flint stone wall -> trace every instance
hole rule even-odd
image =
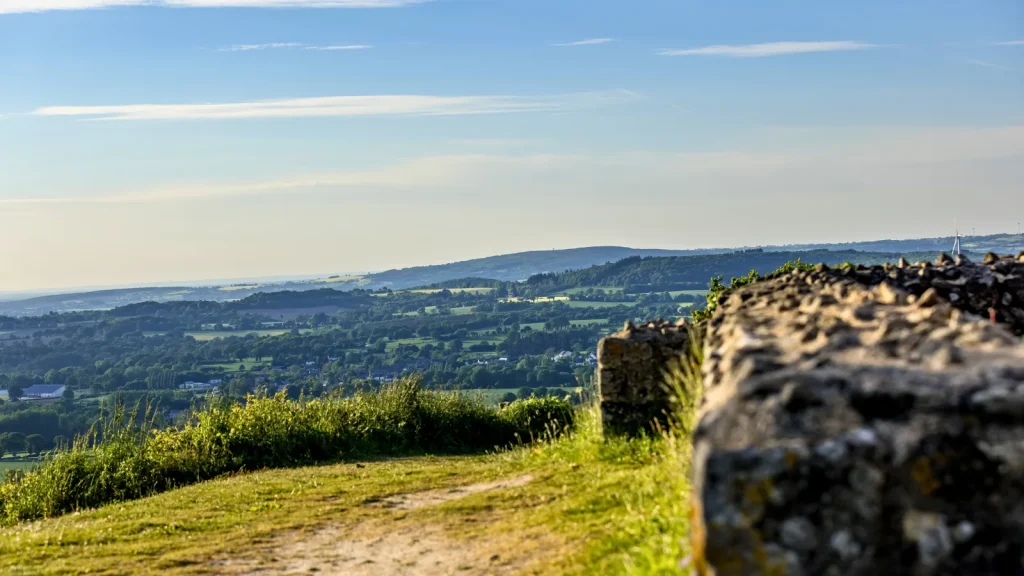
[[[667,424],[667,415],[671,409],[670,394],[666,387],[664,375],[671,361],[677,359],[688,350],[689,341],[686,324],[658,321],[639,326],[627,323],[622,331],[600,340],[598,347],[598,380],[601,402],[602,424],[606,434],[616,435],[623,434],[632,435]]]
[[[695,553],[698,565],[710,565],[719,576],[738,574],[856,575],[881,574],[1024,574],[1024,349],[1018,336],[1024,327],[1024,257],[987,259],[979,265],[942,258],[934,265],[862,268],[789,273],[727,293],[707,328],[703,374],[705,390],[702,418],[694,439],[694,489],[698,502]]]

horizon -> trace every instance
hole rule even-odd
[[[865,238],[920,238],[953,232],[954,219],[984,231],[1017,229],[1024,212],[1024,9],[1014,0],[838,4],[738,2],[727,5],[665,0],[523,0],[515,2],[460,0],[9,0],[0,2],[0,132],[0,294],[192,282],[165,278],[249,279],[310,276],[309,270],[391,270],[568,246],[616,246],[671,250],[855,242]]]
[[[10,291],[0,290],[0,301],[9,301],[65,294],[85,293],[112,290],[183,287],[212,287],[238,285],[255,282],[269,285],[319,280],[334,276],[364,276],[420,268],[444,266],[485,259],[546,252],[559,252],[602,248],[653,251],[693,251],[714,250],[737,251],[764,248],[793,248],[797,250],[816,250],[807,246],[834,244],[838,246],[890,241],[898,242],[905,241],[955,238],[951,235],[907,238],[888,238],[861,240],[843,243],[821,242],[811,242],[795,244],[769,244],[738,246],[707,246],[692,248],[670,248],[602,245],[544,249],[488,255],[462,260],[416,264],[410,266],[366,271],[340,271],[255,277],[225,278],[210,278],[167,280],[153,282],[87,286],[75,285],[34,288]],[[993,232],[986,234],[961,235],[961,238],[1004,236],[1022,236],[1019,232]]]

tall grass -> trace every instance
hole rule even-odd
[[[569,402],[550,398],[521,400],[499,411],[487,407],[480,399],[454,393],[421,390],[418,381],[410,379],[352,398],[324,398],[296,402],[279,395],[272,397],[250,396],[245,404],[212,401],[181,429],[154,430],[147,415],[119,406],[88,435],[55,452],[44,464],[26,474],[12,474],[0,488],[0,525],[60,515],[71,511],[142,497],[234,472],[381,455],[479,451],[514,444],[563,430],[572,425],[573,412]]]

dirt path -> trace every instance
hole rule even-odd
[[[262,559],[237,559],[218,565],[228,573],[263,574],[335,574],[351,576],[444,576],[457,574],[461,576],[496,575],[500,576],[516,574],[522,563],[487,552],[488,542],[481,539],[457,540],[447,537],[440,526],[424,525],[400,528],[383,534],[368,525],[361,524],[351,527],[327,526],[310,533],[293,533],[280,536],[273,544],[258,551]],[[399,510],[412,510],[441,504],[484,492],[526,485],[533,479],[529,475],[505,480],[387,497],[366,505]]]
[[[387,508],[393,508],[405,510],[412,510],[428,506],[436,505],[455,500],[474,494],[500,489],[523,486],[533,480],[532,475],[525,475],[517,478],[486,483],[482,483],[466,486],[434,490],[410,494],[398,495],[382,499],[374,504]]]

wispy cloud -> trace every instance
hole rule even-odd
[[[1024,40],[1015,40],[1013,41],[997,42],[993,45],[1000,46],[1024,46]]]
[[[880,45],[851,41],[824,41],[820,42],[778,42],[742,45],[715,45],[696,48],[682,49],[664,49],[657,52],[660,56],[723,56],[741,58],[750,58],[810,53],[863,50],[881,47]]]
[[[373,48],[372,45],[359,44],[345,45],[310,45],[302,43],[290,42],[278,42],[274,43],[252,44],[242,44],[219,48],[218,51],[227,52],[236,52],[259,51],[273,49],[300,49],[315,51],[339,51],[364,50]]]
[[[560,111],[590,108],[638,100],[640,96],[629,90],[543,96],[494,95],[484,96],[376,95],[303,98],[212,104],[156,104],[93,106],[56,106],[39,108],[30,114],[37,116],[62,117],[80,117],[99,120],[214,120],[256,118],[332,117],[365,116],[449,116]]]
[[[1007,71],[1015,71],[1015,69],[1011,67],[986,61],[970,58],[963,58],[964,62],[977,66],[986,68],[1002,70]]]
[[[616,40],[612,38],[592,38],[583,40],[565,43],[554,44],[554,46],[562,47],[577,46],[599,45],[613,42]]]
[[[226,7],[247,8],[393,8],[426,3],[434,0],[0,0],[0,14],[39,12],[58,10],[82,10],[134,6],[197,8],[222,8]]]
[[[362,44],[355,44],[351,45],[337,45],[315,46],[305,46],[303,49],[315,51],[350,51],[371,49],[375,46]]]
[[[218,51],[234,52],[257,51],[270,49],[295,48],[304,46],[302,43],[287,42],[285,43],[244,44],[235,45],[218,49]]]

